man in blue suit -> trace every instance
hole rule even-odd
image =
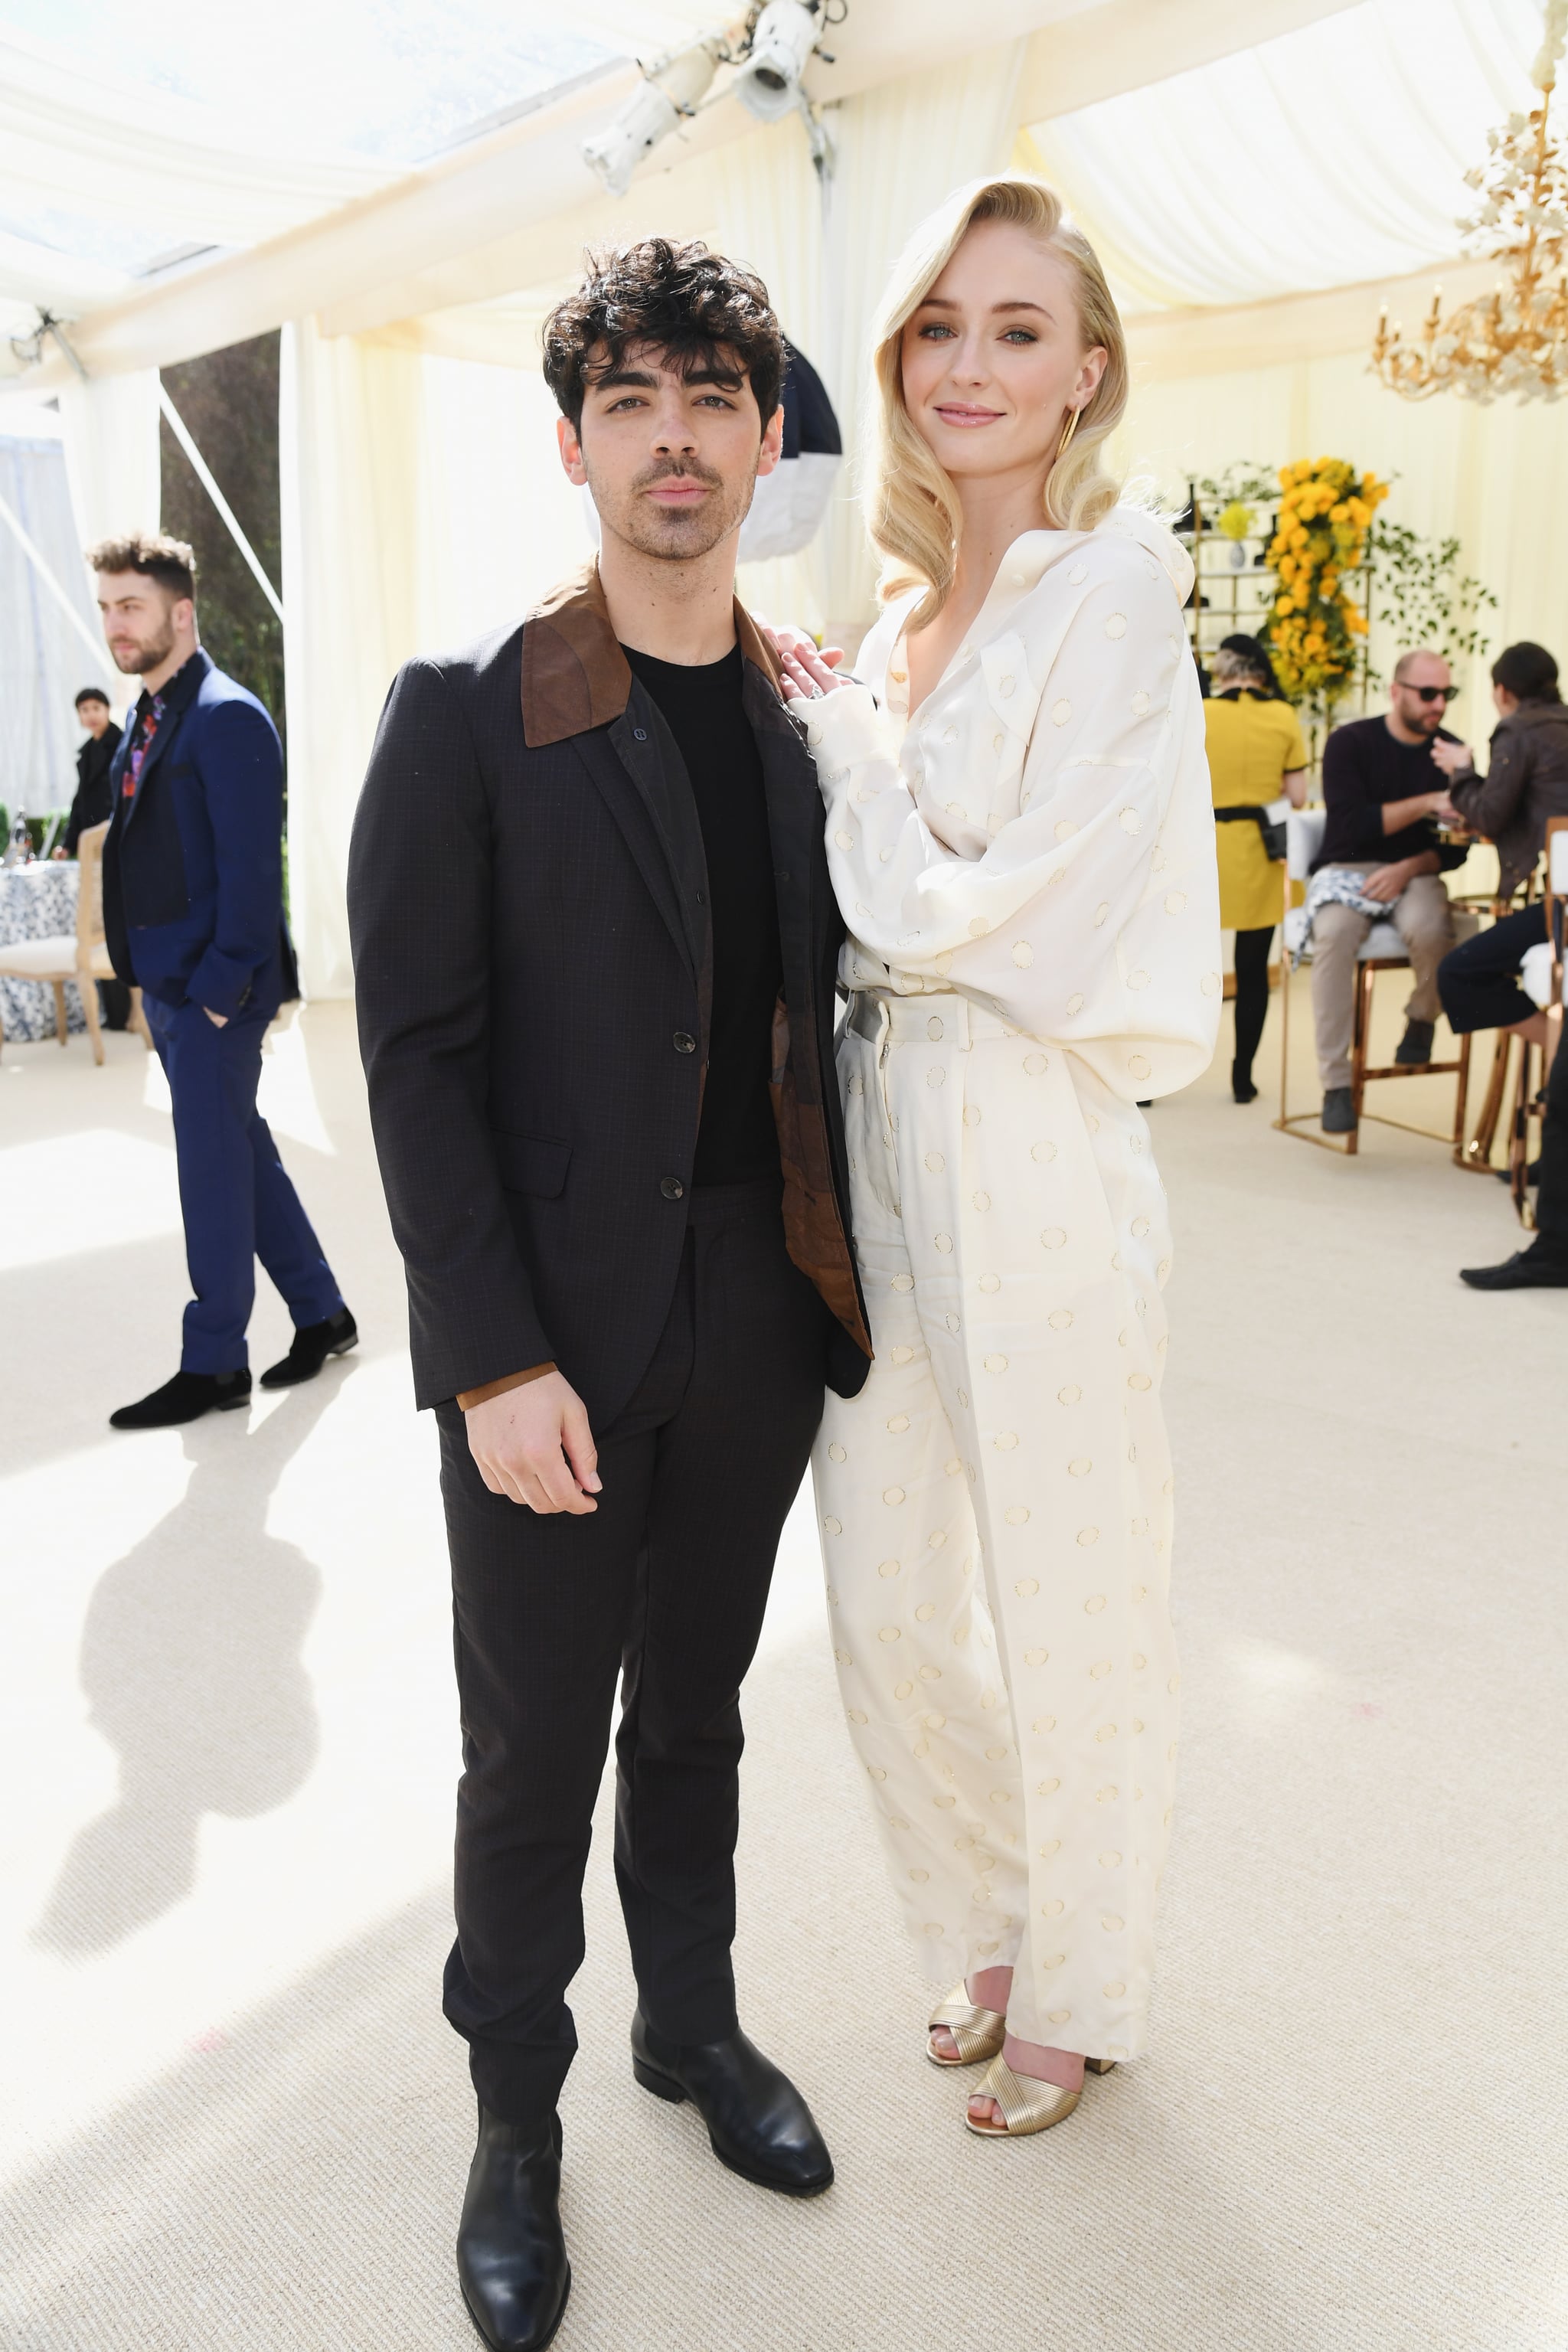
[[[103,861],[105,932],[116,975],[143,990],[143,1007],[170,1085],[188,1265],[195,1297],[184,1311],[181,1370],[162,1388],[110,1415],[116,1428],[162,1428],[245,1405],[252,1390],[246,1340],[258,1256],[289,1308],[297,1330],[289,1355],[261,1376],[264,1388],[297,1384],[355,1344],[357,1329],[256,1105],[263,1036],[293,978],[282,907],[282,760],[278,732],[261,702],[216,667],[198,644],[192,549],[169,538],[139,533],[90,550],[107,642],[121,672],[142,676],[144,687],[110,770],[115,802]]]

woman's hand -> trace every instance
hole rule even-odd
[[[1453,743],[1433,740],[1430,748],[1430,756],[1437,767],[1448,777],[1456,780],[1468,773],[1474,767],[1473,753],[1469,746],[1462,743]]]
[[[852,681],[836,674],[836,665],[843,659],[842,650],[834,648],[819,654],[808,640],[795,650],[779,647],[783,667],[782,691],[786,703],[816,699]]]
[[[782,692],[786,702],[816,698],[836,686],[847,682],[834,674],[845,658],[842,647],[824,647],[819,653],[813,636],[789,624],[775,625],[759,619],[758,624],[778,651],[783,667]]]

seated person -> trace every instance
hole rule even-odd
[[[109,819],[112,813],[111,763],[121,737],[121,729],[114,722],[107,695],[100,688],[85,688],[75,698],[78,721],[88,732],[77,756],[78,784],[63,838],[53,853],[57,859],[76,856],[79,834]]]
[[[1461,1270],[1461,1279],[1473,1288],[1497,1290],[1532,1286],[1568,1286],[1568,1045],[1560,1045],[1548,1080],[1541,1155],[1535,1172],[1539,1185],[1535,1213],[1536,1232],[1531,1244],[1497,1265]]]
[[[65,831],[52,856],[58,860],[77,856],[80,835],[110,818],[113,802],[111,766],[123,732],[113,719],[108,697],[100,688],[83,688],[74,699],[78,720],[88,736],[77,754],[78,783]],[[132,1004],[131,990],[116,978],[97,982],[103,1026],[122,1031],[129,1026]]]
[[[1531,875],[1544,845],[1547,819],[1568,814],[1568,709],[1559,694],[1557,664],[1545,648],[1525,642],[1506,648],[1492,667],[1493,699],[1500,718],[1491,738],[1489,772],[1479,776],[1468,746],[1444,741],[1432,754],[1447,776],[1453,806],[1470,827],[1495,841],[1500,859],[1500,898],[1511,898]],[[1545,940],[1544,901],[1536,901],[1503,918],[1443,958],[1437,981],[1445,1013],[1457,1034],[1493,1028],[1542,1045],[1546,1035],[1545,1016],[1520,986],[1520,968],[1527,950]]]
[[[1406,1029],[1394,1058],[1402,1066],[1421,1066],[1429,1061],[1439,1002],[1436,971],[1454,936],[1451,907],[1439,874],[1464,863],[1465,850],[1438,843],[1436,820],[1452,816],[1447,785],[1432,761],[1435,742],[1458,743],[1440,724],[1447,705],[1456,693],[1447,661],[1428,650],[1405,652],[1395,666],[1387,714],[1346,723],[1331,732],[1324,750],[1322,785],[1328,822],[1313,873],[1334,867],[1363,877],[1358,896],[1396,924],[1414,968],[1415,986],[1406,1007]],[[1350,1069],[1357,955],[1379,915],[1331,902],[1318,910],[1313,929],[1312,991],[1318,1056],[1324,1094],[1321,1125],[1327,1133],[1352,1133],[1356,1124]]]

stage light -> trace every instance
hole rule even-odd
[[[735,78],[734,95],[755,118],[769,122],[781,119],[802,105],[804,70],[825,28],[826,12],[819,0],[768,0],[751,34],[749,50]]]
[[[632,93],[605,130],[584,142],[581,152],[611,194],[625,194],[637,164],[686,118],[692,116],[708,89],[724,53],[722,42],[716,38],[699,42],[658,64]]]

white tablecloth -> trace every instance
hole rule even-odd
[[[80,870],[75,861],[47,861],[0,869],[0,944],[75,933]],[[55,1035],[55,1000],[49,984],[0,977],[0,1016],[6,1043],[41,1040]],[[66,985],[68,1026],[73,1032],[85,1029],[85,1018],[75,982]]]

